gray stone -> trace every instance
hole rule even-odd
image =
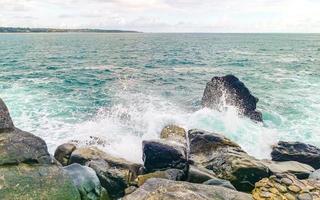
[[[277,161],[296,161],[298,162],[307,164],[311,166],[316,169],[320,169],[320,150],[318,147],[311,145],[299,142],[289,142],[279,141],[278,144],[273,146],[271,154],[272,158],[272,160]]]
[[[294,161],[287,161],[279,162],[267,160],[264,160],[262,161],[265,166],[268,167],[272,174],[290,173],[296,175],[299,179],[303,179],[308,178],[310,174],[314,171],[314,168],[306,164],[301,163]]]
[[[269,177],[269,169],[260,161],[251,156],[249,156],[246,152],[242,150],[240,146],[221,135],[200,130],[189,130],[190,149],[189,158],[190,162],[193,162],[194,165],[198,167],[202,167],[212,171],[219,178],[228,180],[239,190],[248,192],[252,190],[255,183],[265,177]]]
[[[173,181],[164,179],[154,179],[154,178],[146,181],[142,186],[132,193],[124,197],[123,200],[185,200],[210,200],[208,199],[217,200],[252,200],[251,195],[235,191],[224,187],[208,185],[190,183],[186,182]]]
[[[100,182],[94,170],[88,167],[80,165],[81,164],[72,164],[63,168],[65,169],[65,170],[69,175],[73,181],[74,184],[77,188],[81,196],[81,200],[100,200],[102,195],[103,195],[103,190],[101,186]]]

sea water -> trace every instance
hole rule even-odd
[[[76,140],[83,145],[92,140],[92,136],[101,138],[105,142],[96,145],[102,149],[116,156],[120,156],[132,161],[141,162],[142,154],[141,144],[143,140],[159,138],[160,131],[166,124],[177,124],[187,129],[198,128],[223,134],[238,143],[250,154],[259,158],[270,158],[271,146],[279,140],[304,142],[320,146],[320,34],[314,34],[144,34],[105,34],[83,33],[38,34],[0,34],[0,96],[6,103],[16,126],[43,138],[47,142],[49,150],[52,154],[56,147],[65,142]],[[235,109],[231,107],[222,113],[201,107],[201,99],[206,83],[214,76],[222,76],[232,73],[241,79],[259,100],[257,107],[263,113],[264,123],[260,124],[237,115]]]

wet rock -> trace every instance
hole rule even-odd
[[[320,183],[316,181],[310,180],[300,180],[292,174],[277,174],[276,176],[272,176],[268,178],[264,178],[255,184],[255,188],[252,193],[254,200],[268,200],[275,199],[286,200],[309,199],[314,200],[320,198]]]
[[[59,146],[58,146],[54,154],[54,158],[58,161],[64,166],[68,165],[70,157],[72,153],[76,148],[76,146],[74,144],[70,143],[66,143]]]
[[[314,168],[306,164],[301,163],[294,161],[287,161],[279,162],[267,160],[264,160],[262,161],[265,166],[268,167],[271,173],[274,174],[290,173],[295,175],[300,179],[304,179],[308,178],[310,174],[314,171]]]
[[[146,183],[144,184],[133,193],[124,197],[123,200],[182,200],[203,200],[208,199],[231,200],[248,200],[252,199],[250,195],[222,187],[218,186],[206,185],[200,184],[196,184],[185,182],[174,181],[163,179],[153,179],[146,180]]]
[[[218,178],[229,180],[238,190],[243,191],[250,191],[254,188],[254,183],[260,180],[265,177],[269,177],[269,171],[267,167],[260,161],[249,155],[244,151],[235,143],[231,141],[227,138],[221,135],[200,130],[191,130],[187,133],[189,134],[190,146],[189,160],[199,167],[203,167],[214,172]]]
[[[211,171],[207,169],[202,167],[198,167],[191,165],[190,164],[188,174],[187,181],[193,183],[202,183],[208,180],[216,178],[214,173]]]
[[[186,133],[185,129],[176,125],[169,125],[165,127],[164,127],[161,132],[160,137],[162,139],[172,140],[180,143],[186,145],[187,141],[186,137]]]
[[[109,199],[107,195],[104,193],[106,193],[101,186],[100,182],[94,170],[88,167],[80,165],[81,164],[72,164],[63,168],[65,169],[65,170],[69,175],[73,181],[74,185],[76,186],[81,196],[81,200],[107,200]],[[105,199],[101,199],[102,196]]]
[[[77,189],[73,184],[71,179],[63,169],[55,165],[41,165],[37,164],[31,165],[22,163],[18,165],[12,165],[0,166],[0,199],[7,200],[13,199],[18,200],[50,199],[55,200],[61,199],[76,200],[80,200],[80,195]]]
[[[234,190],[236,190],[236,188],[230,183],[231,182],[223,179],[216,178],[212,178],[214,179],[211,179],[207,181],[206,181],[202,184],[208,185],[212,185],[219,186],[227,188]]]
[[[182,170],[174,169],[167,169],[169,170],[161,171],[157,171],[152,173],[141,175],[138,176],[137,181],[139,187],[145,183],[148,179],[155,178],[159,178],[171,180],[175,181],[179,181],[183,180],[184,176],[185,176],[183,171]]]
[[[125,189],[130,186],[129,185],[131,180],[130,174],[131,174],[129,170],[127,169],[119,168],[115,167],[111,167],[106,161],[102,160],[93,160],[88,163],[88,167],[92,168],[96,173],[101,183],[102,187],[104,187],[108,192],[109,196],[113,199],[117,199],[123,197],[125,194]]]
[[[82,148],[78,148],[74,151],[72,153],[70,157],[70,164],[74,163],[78,163],[84,165],[90,161],[95,160],[103,160],[107,162],[110,167],[113,167],[122,169],[126,169],[130,171],[132,179],[133,180],[136,178],[139,171],[142,166],[142,165],[135,163],[133,163],[121,158],[117,158],[95,147],[84,147]]]
[[[188,166],[187,157],[187,151],[185,146],[180,143],[174,141],[160,140],[151,140],[149,141],[143,141],[143,155],[144,167],[146,172],[151,172],[164,170],[172,168],[179,169],[183,169],[181,170],[187,171]]]
[[[271,154],[272,158],[272,160],[277,161],[296,161],[298,162],[307,164],[311,166],[316,169],[320,169],[320,149],[312,145],[307,144],[299,142],[289,142],[279,141],[278,144],[273,146]]]
[[[3,131],[8,130],[6,131],[13,129],[14,127],[14,126],[13,122],[11,118],[7,107],[1,98],[0,99],[0,134]]]
[[[228,105],[235,106],[240,114],[244,115],[256,121],[262,122],[262,115],[260,111],[256,111],[256,105],[258,101],[258,98],[254,97],[250,92],[248,88],[238,78],[233,75],[228,75],[221,77],[213,77],[211,81],[207,83],[202,99],[202,104],[203,106],[215,109],[221,111],[223,110],[224,103]]]
[[[0,165],[11,164],[27,163],[32,164],[32,163],[45,164],[51,164],[52,160],[48,152],[46,144],[42,139],[30,133],[21,130],[16,128],[9,131],[5,131],[0,134]]]

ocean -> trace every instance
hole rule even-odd
[[[320,34],[171,34],[141,33],[135,34],[55,33],[38,33],[34,34],[0,34],[0,96],[6,103],[16,126],[43,138],[47,142],[49,150],[52,154],[56,147],[65,142],[76,140],[83,144],[92,142],[92,137],[98,137],[105,142],[96,145],[107,152],[137,162],[142,162],[142,153],[141,144],[143,140],[159,138],[160,131],[166,124],[178,124],[187,129],[198,128],[223,134],[236,142],[251,155],[260,158],[269,158],[272,144],[280,140],[304,142],[320,146]],[[259,124],[237,115],[235,109],[231,107],[222,113],[201,107],[201,98],[207,82],[214,76],[221,76],[233,73],[244,82],[254,96],[260,98],[257,107],[263,114],[264,124]]]

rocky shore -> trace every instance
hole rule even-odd
[[[73,142],[62,144],[57,148],[53,156],[49,154],[46,143],[42,139],[15,127],[5,103],[0,99],[0,199],[9,200],[13,199],[18,200],[40,199],[59,200],[111,200],[115,199],[134,200],[205,200],[209,199],[224,200],[320,200],[320,149],[314,146],[298,142],[288,142],[280,141],[272,147],[271,160],[259,160],[249,155],[237,144],[222,134],[195,129],[187,130],[175,124],[167,124],[159,134],[159,139],[142,141],[143,156],[143,164],[133,163],[122,158],[118,158],[91,145],[79,146]],[[223,109],[222,103],[235,106],[240,114],[257,122],[263,122],[261,112],[256,110],[256,104],[258,100],[239,79],[231,75],[223,77],[215,77],[207,84],[202,101],[202,105],[219,110]]]

